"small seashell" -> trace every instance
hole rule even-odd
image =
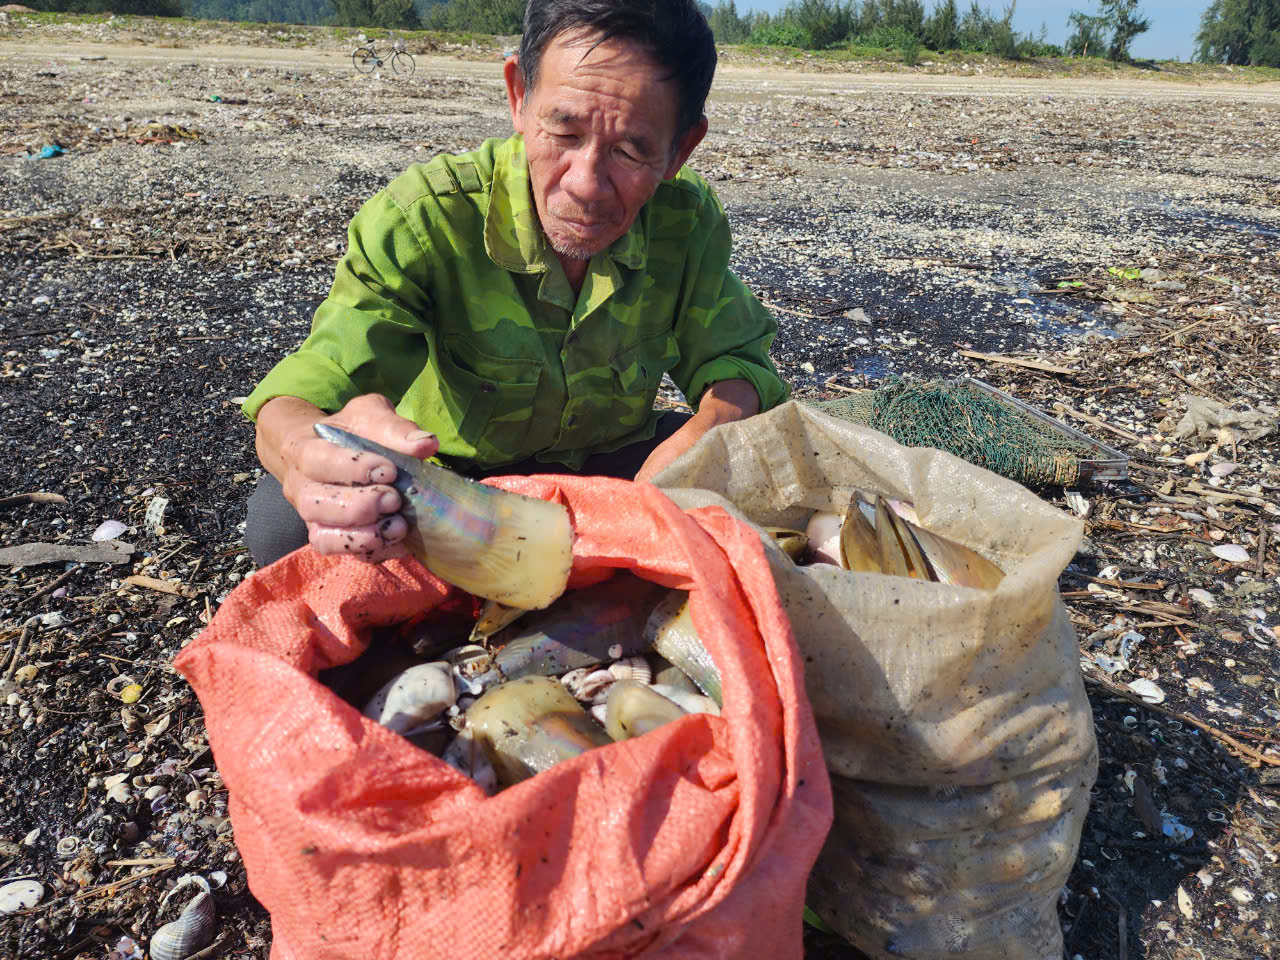
[[[208,791],[201,789],[194,789],[186,794],[185,799],[186,804],[192,809],[198,809],[204,805],[208,799]]]
[[[603,703],[607,697],[609,688],[616,682],[617,676],[608,669],[586,667],[568,672],[561,678],[561,682],[577,700],[590,704]]]
[[[153,960],[183,960],[206,946],[212,941],[215,930],[215,906],[211,894],[202,891],[185,907],[177,919],[159,928],[150,941],[150,955]]]
[[[1215,464],[1210,467],[1210,473],[1216,477],[1225,477],[1234,472],[1239,467],[1238,463],[1228,461]]]
[[[16,881],[0,886],[0,914],[7,914],[36,906],[43,898],[45,891],[43,885],[36,881],[28,879]]]
[[[124,689],[130,685],[137,682],[129,674],[119,674],[107,683],[105,688],[108,693],[115,697],[119,697]]]
[[[117,520],[106,520],[99,525],[94,531],[91,536],[92,541],[103,541],[116,539],[127,531],[127,525]]]
[[[124,783],[128,780],[130,775],[127,773],[114,774],[103,779],[102,783],[105,788],[110,789],[116,786]]]
[[[68,859],[74,857],[80,849],[80,842],[79,838],[72,836],[67,836],[60,839],[56,846],[56,853],[61,858]]]
[[[143,960],[145,951],[131,938],[127,936],[122,936],[115,946],[107,955],[107,960]]]
[[[1247,889],[1241,886],[1237,886],[1230,890],[1230,894],[1234,900],[1242,904],[1247,904],[1253,901],[1254,897],[1253,893]]]
[[[168,788],[161,785],[155,785],[148,788],[144,793],[144,798],[150,801],[162,797],[168,793]]]
[[[1249,553],[1244,547],[1234,544],[1226,544],[1212,547],[1210,552],[1220,559],[1236,564],[1246,563],[1251,559]]]
[[[652,671],[646,659],[641,656],[632,656],[616,661],[609,666],[608,671],[617,679],[628,679],[647,684],[652,681]]]
[[[121,842],[125,844],[132,844],[140,837],[140,830],[136,822],[130,821],[123,821],[117,827],[117,834]]]
[[[107,798],[123,804],[132,799],[133,793],[127,784],[123,783],[119,783],[107,791]]]
[[[1163,690],[1149,679],[1141,678],[1128,683],[1128,687],[1141,696],[1146,702],[1156,704],[1163,702],[1165,698],[1165,694]]]

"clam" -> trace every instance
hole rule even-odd
[[[505,787],[529,778],[558,763],[610,742],[561,682],[546,676],[527,676],[490,689],[467,712],[467,724],[477,742],[489,755],[499,784]]]
[[[177,919],[160,927],[152,937],[149,950],[152,960],[183,960],[206,946],[212,941],[214,934],[215,905],[211,894],[202,891],[187,904]]]
[[[440,715],[455,703],[456,697],[452,666],[448,662],[438,661],[414,666],[404,671],[381,688],[363,709],[364,715],[393,731],[405,736],[421,732],[439,722]]]
[[[606,706],[606,731],[613,740],[618,741],[640,736],[686,715],[687,711],[671,700],[644,684],[633,680],[619,680],[611,687]]]
[[[526,617],[489,639],[497,669],[509,680],[531,675],[558,676],[569,671],[640,653],[645,643],[642,627],[645,618],[663,592],[663,588],[630,574],[620,574],[600,584],[568,594],[552,609]]]
[[[443,752],[442,759],[451,766],[474,781],[487,794],[491,796],[497,792],[498,786],[497,776],[488,754],[476,737],[472,727],[464,727]]]
[[[718,668],[699,639],[690,614],[688,594],[682,591],[673,591],[656,605],[644,627],[645,637],[655,650],[683,672],[705,693],[718,703],[722,703],[721,678]]]
[[[688,713],[704,713],[720,717],[721,711],[719,705],[709,697],[701,695],[690,689],[661,683],[650,684],[650,689],[675,703]]]
[[[840,515],[824,511],[817,511],[810,517],[806,530],[806,534],[808,541],[811,561],[840,565],[840,538],[842,523]]]
[[[934,580],[916,539],[906,525],[890,507],[888,501],[881,497],[877,497],[875,531],[880,548],[880,559],[883,572],[892,575],[924,580]]]
[[[949,539],[933,533],[908,521],[903,521],[917,541],[938,581],[943,583],[979,589],[994,589],[1004,578],[1004,572],[985,557],[973,550]]]
[[[805,532],[788,528],[768,526],[764,528],[778,546],[794,561],[798,561],[805,552],[809,544],[809,539]]]
[[[527,612],[524,608],[509,606],[494,600],[487,600],[484,604],[470,636],[472,642],[477,643],[513,622]]]
[[[442,579],[473,594],[515,608],[544,609],[563,593],[572,565],[573,528],[565,506],[518,495],[466,479],[442,467],[407,456],[333,426],[319,422],[314,428],[319,437],[344,448],[382,455],[398,468],[393,486],[401,493],[402,512],[410,529],[405,542],[416,559]]]
[[[875,529],[860,507],[859,502],[855,496],[847,507],[840,530],[840,544],[839,551],[841,566],[846,570],[860,572],[883,573],[880,557],[880,551]]]

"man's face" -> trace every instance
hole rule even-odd
[[[652,197],[660,181],[675,175],[706,132],[706,119],[675,142],[678,92],[674,83],[662,79],[663,70],[625,41],[608,41],[592,49],[593,35],[570,31],[553,39],[543,53],[534,90],[526,90],[515,59],[506,62],[506,78],[515,131],[524,134],[533,196],[541,226],[554,251],[563,258],[586,260],[609,247],[629,230],[639,210]]]

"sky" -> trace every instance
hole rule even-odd
[[[1131,45],[1131,54],[1137,58],[1190,60],[1194,50],[1194,36],[1198,29],[1202,12],[1209,6],[1209,0],[1146,0],[1139,5],[1140,14],[1151,20],[1150,30],[1136,38]],[[1075,9],[1092,14],[1097,12],[1097,4],[1092,0],[1064,3],[1051,0],[1018,0],[1013,24],[1018,31],[1038,34],[1042,23],[1048,27],[1048,42],[1063,44],[1067,35],[1067,16]],[[776,12],[786,6],[786,0],[736,0],[739,11],[752,9]],[[1004,10],[1004,0],[979,0],[980,5],[999,13]],[[963,11],[969,8],[968,0],[958,0],[957,6]],[[934,0],[925,0],[926,11],[932,11]]]

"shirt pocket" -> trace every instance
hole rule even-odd
[[[532,423],[533,403],[544,364],[541,360],[496,357],[483,353],[464,337],[451,334],[440,341],[437,359],[441,379],[457,400],[458,418],[456,428],[459,438],[475,450],[477,461],[493,464],[520,459],[533,453],[528,447]]]
[[[663,374],[679,362],[680,352],[672,330],[666,330],[615,353],[610,362],[614,377],[621,424],[632,428],[640,426],[651,411]]]

